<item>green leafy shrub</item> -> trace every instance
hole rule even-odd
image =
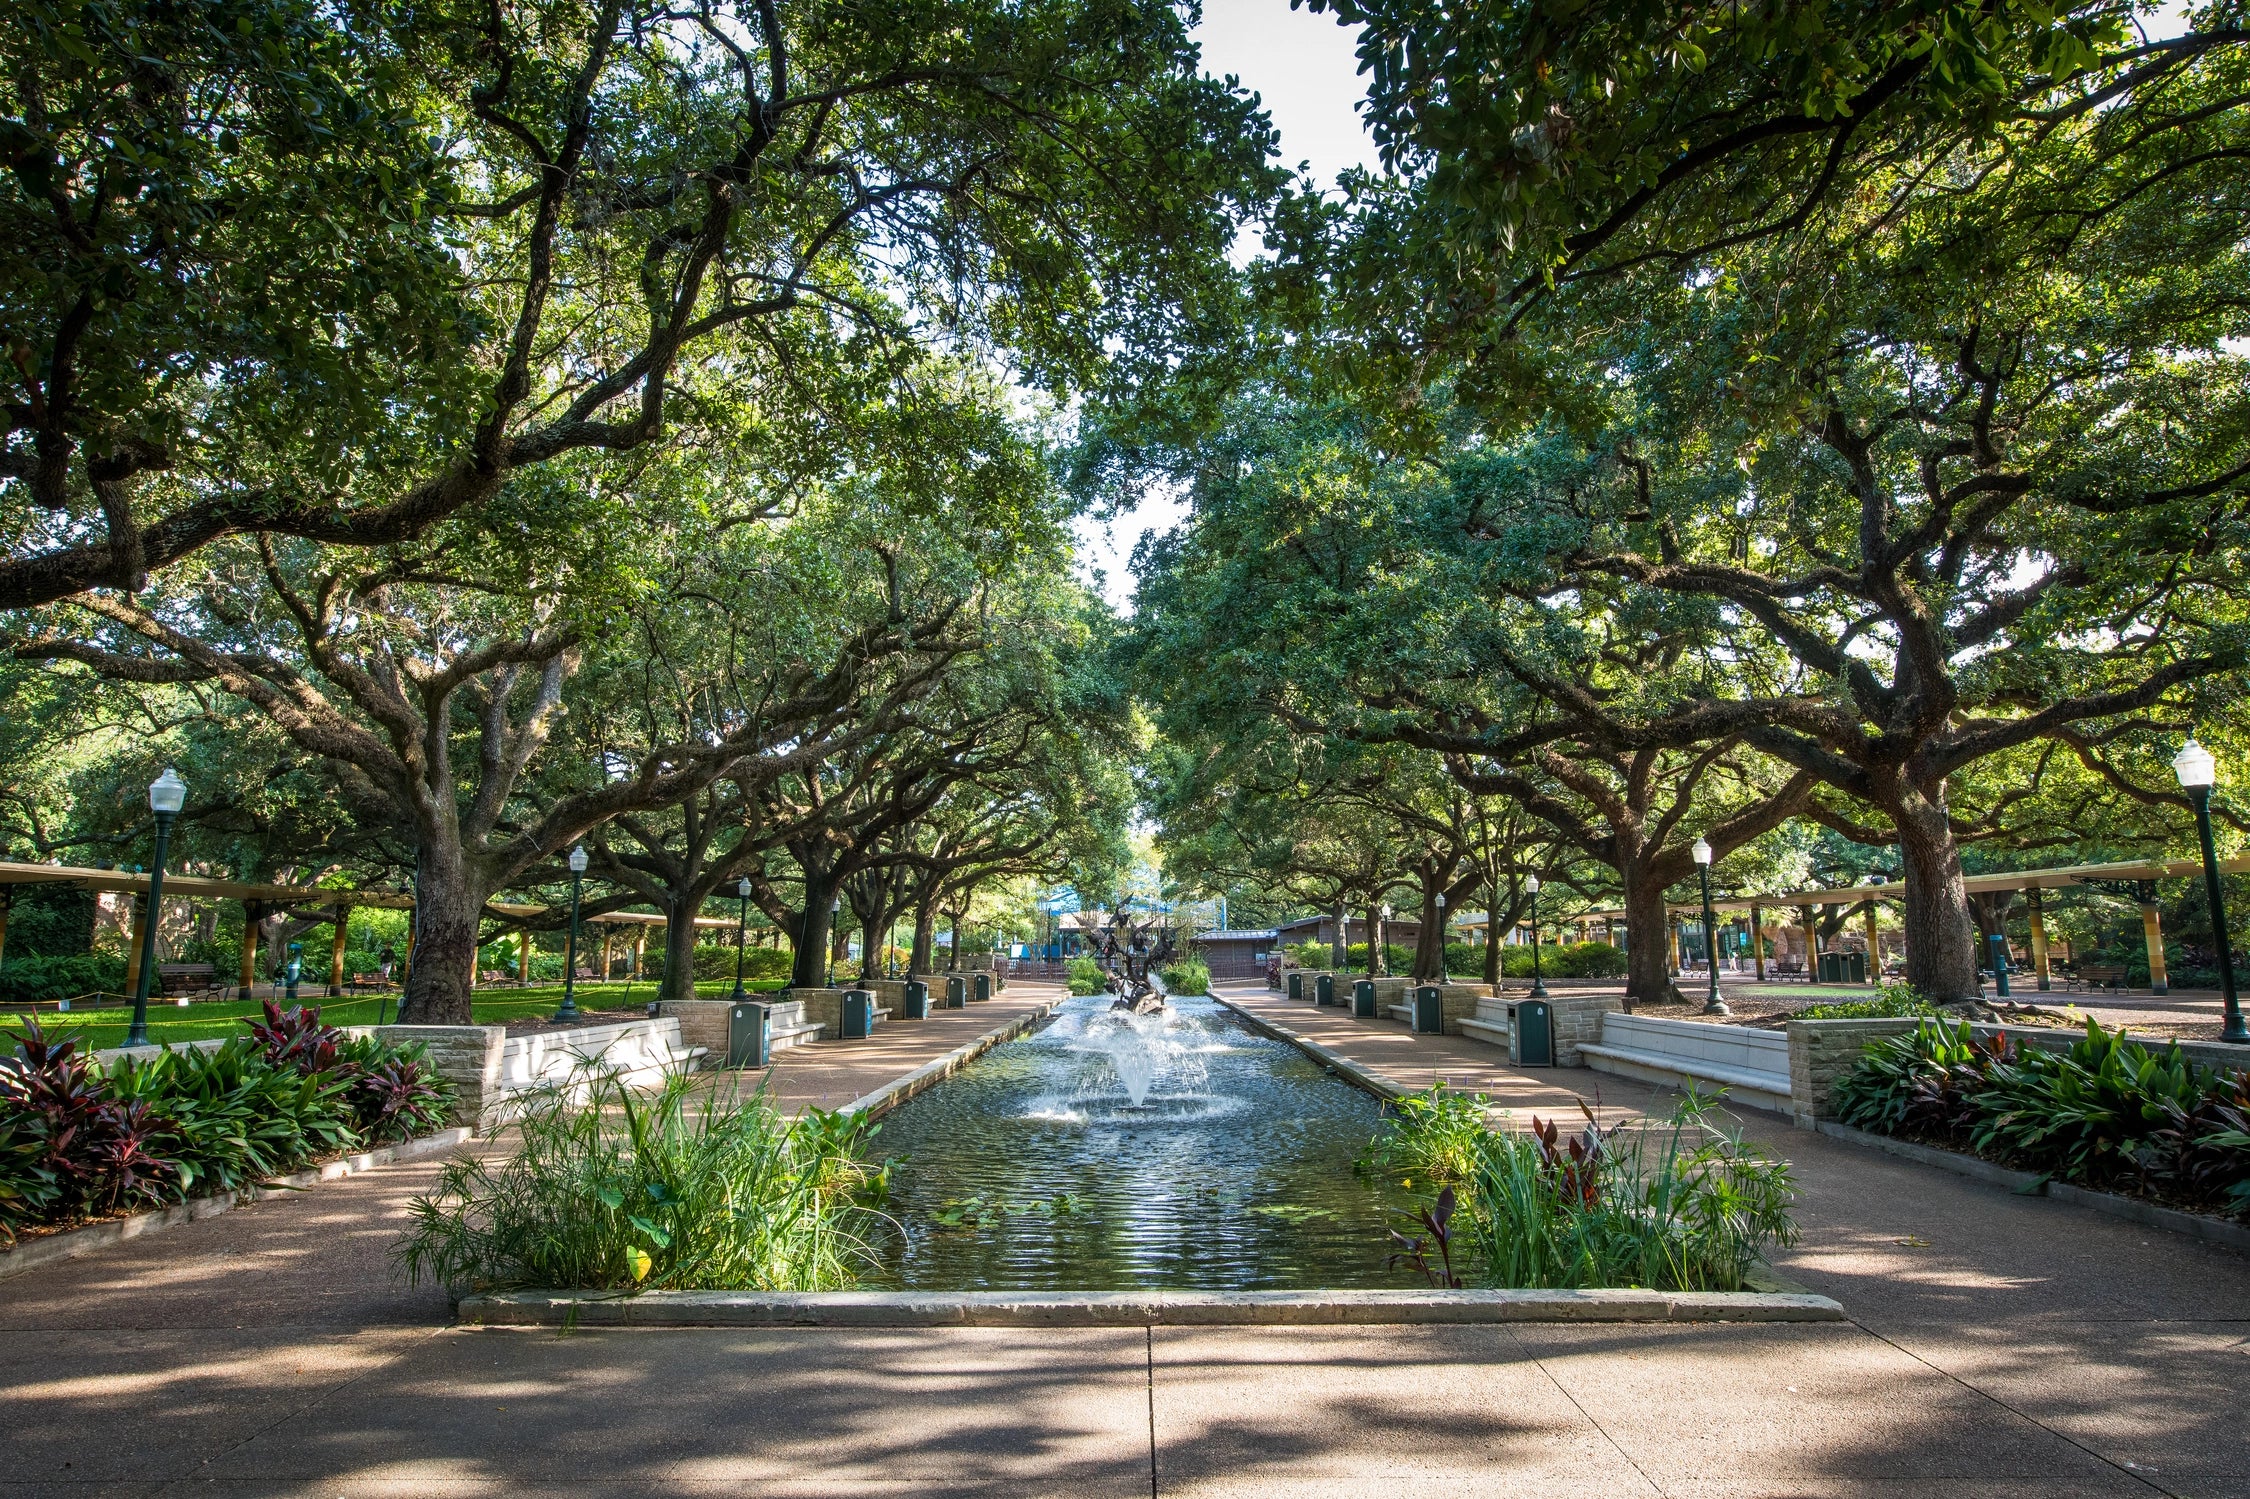
[[[735,974],[736,951],[731,942],[726,946],[700,945],[693,949],[693,969],[697,983],[731,982]],[[743,971],[746,981],[787,977],[793,969],[793,955],[789,949],[750,946],[743,949]],[[665,969],[665,956],[661,949],[652,948],[646,955],[642,977],[661,982]],[[597,947],[594,961],[599,962]]]
[[[1909,983],[1895,982],[1882,985],[1874,998],[1864,1000],[1842,1001],[1817,1004],[1797,1012],[1795,1018],[1808,1020],[1874,1018],[1908,1018],[1936,1015],[1936,1008]]]
[[[504,1162],[469,1159],[449,1162],[434,1193],[412,1202],[413,1224],[395,1252],[410,1281],[436,1280],[457,1292],[525,1286],[596,1289],[814,1290],[851,1284],[867,1255],[861,1235],[867,1194],[880,1191],[886,1178],[858,1160],[862,1117],[809,1111],[794,1121],[782,1118],[761,1092],[705,1098],[696,1080],[674,1076],[654,1095],[637,1095],[609,1077],[591,1075],[535,1099],[521,1121],[516,1149]]]
[[[1160,971],[1159,975],[1167,992],[1172,994],[1192,996],[1208,994],[1212,985],[1208,965],[1200,959],[1183,958],[1175,960]]]
[[[2086,1185],[2135,1191],[2250,1217],[2250,1073],[2197,1068],[2173,1044],[2155,1052],[2089,1020],[2085,1032],[2066,1052],[2021,1046],[2002,1033],[1981,1037],[1968,1023],[1929,1019],[1909,1033],[1873,1043],[1835,1087],[1831,1099],[1843,1123],[1874,1132],[1917,1138]]]
[[[1092,958],[1080,956],[1071,958],[1066,967],[1069,992],[1073,995],[1090,995],[1103,992],[1106,987],[1106,978],[1097,961]]]
[[[1538,960],[1538,971],[1548,978],[1603,978],[1621,976],[1627,971],[1627,960],[1623,952],[1607,943],[1590,942],[1582,944],[1542,944]],[[1533,950],[1528,943],[1506,946],[1502,952],[1502,970],[1505,977],[1532,977],[1534,972]]]
[[[1535,1118],[1529,1135],[1488,1128],[1482,1100],[1446,1094],[1442,1088],[1395,1103],[1392,1117],[1361,1159],[1362,1169],[1384,1173],[1404,1168],[1409,1189],[1436,1189],[1438,1206],[1415,1215],[1415,1224],[1461,1244],[1479,1282],[1506,1288],[1646,1287],[1671,1290],[1737,1290],[1766,1251],[1797,1241],[1789,1165],[1710,1123],[1715,1097],[1690,1092],[1662,1128],[1603,1128],[1589,1110],[1584,1131],[1565,1139],[1555,1124]]]
[[[90,1214],[130,1210],[248,1186],[329,1156],[422,1134],[444,1122],[455,1094],[418,1046],[402,1048],[371,1038],[350,1039],[320,1023],[318,1010],[285,1010],[268,1001],[263,1021],[216,1048],[164,1048],[99,1068],[78,1051],[76,1040],[49,1041],[34,1022],[19,1037],[20,1056],[0,1063],[0,1228],[8,1237],[23,1225],[64,1223]]]
[[[127,966],[125,958],[83,951],[70,956],[10,956],[0,970],[0,1003],[25,1004],[49,1003],[95,993],[122,994]]]
[[[1318,970],[1326,970],[1332,958],[1332,951],[1328,944],[1312,941],[1286,945],[1282,950],[1296,966]]]

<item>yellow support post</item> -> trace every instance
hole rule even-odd
[[[1810,905],[1800,906],[1801,925],[1804,932],[1806,975],[1808,981],[1818,981],[1819,933],[1816,908]]]
[[[1763,983],[1766,977],[1763,930],[1761,924],[1761,908],[1753,902],[1749,911],[1750,933],[1756,981]]]
[[[244,902],[244,933],[238,969],[241,999],[247,1000],[252,997],[256,980],[258,947],[261,935],[262,907],[258,902]]]
[[[2032,960],[2036,978],[2036,986],[2039,991],[2048,991],[2051,987],[2050,959],[2048,941],[2044,924],[2042,893],[2039,887],[2034,886],[2028,892],[2029,920]]]
[[[344,968],[349,916],[349,906],[339,905],[332,926],[332,945],[328,995],[332,998],[342,997],[345,977]]]
[[[2147,950],[2152,994],[2163,995],[2168,993],[2168,978],[2165,960],[2159,907],[2151,901],[2140,906]]]
[[[532,943],[532,936],[527,926],[519,932],[519,971],[517,988],[529,987],[529,971]]]
[[[1878,903],[1871,898],[1867,903],[1865,913],[1865,926],[1868,949],[1868,981],[1870,985],[1879,985],[1882,981],[1880,942],[1879,938]]]
[[[149,918],[148,903],[145,896],[132,897],[128,965],[124,985],[126,995],[131,996],[138,993],[138,982],[143,966],[142,954],[146,938],[146,924]]]
[[[1670,965],[1672,973],[1676,976],[1683,974],[1680,923],[1676,917],[1667,912],[1667,920],[1670,948]]]

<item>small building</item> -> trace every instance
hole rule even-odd
[[[1194,938],[1195,953],[1205,964],[1214,978],[1254,978],[1262,976],[1275,947],[1278,934],[1277,929],[1234,929],[1208,931]]]
[[[1334,912],[1303,917],[1281,925],[1275,933],[1276,946],[1288,947],[1316,941],[1324,945],[1333,945],[1337,923]],[[1417,918],[1401,915],[1382,922],[1386,945],[1412,948],[1418,940],[1420,928]],[[1368,941],[1367,924],[1363,916],[1354,915],[1347,918],[1345,925],[1345,942],[1348,947]]]

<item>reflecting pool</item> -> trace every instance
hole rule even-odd
[[[1073,998],[1038,1030],[1001,1046],[884,1119],[869,1153],[896,1158],[881,1270],[867,1278],[872,1285],[914,1289],[1272,1289],[1415,1284],[1413,1271],[1387,1268],[1389,1214],[1403,1199],[1353,1173],[1352,1162],[1380,1122],[1376,1099],[1326,1073],[1296,1048],[1258,1035],[1209,998],[1179,998],[1163,1014],[1135,1016],[1109,1010],[1109,995]]]

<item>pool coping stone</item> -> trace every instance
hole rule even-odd
[[[1579,1290],[1430,1290],[1359,1289],[1211,1292],[1187,1290],[992,1292],[908,1291],[758,1292],[678,1291],[519,1291],[471,1295],[458,1303],[458,1322],[469,1327],[837,1327],[841,1328],[1012,1327],[1439,1325],[1514,1323],[1583,1323],[1840,1322],[1847,1319],[1838,1301],[1809,1293],[1669,1292],[1622,1288]]]
[[[859,1113],[872,1121],[946,1078],[987,1051],[1026,1032],[1053,1014],[1065,1000],[1060,996],[978,1036],[885,1085],[839,1107],[838,1114]]]

